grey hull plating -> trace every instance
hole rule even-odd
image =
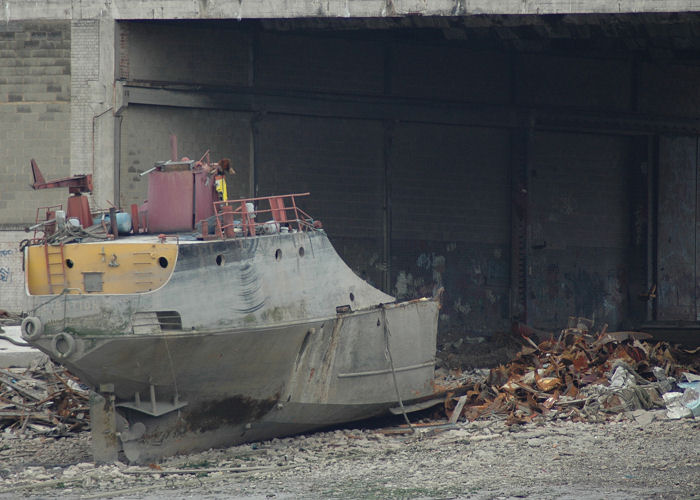
[[[138,295],[73,295],[34,297],[36,314],[44,325],[43,335],[32,342],[69,368],[94,388],[113,387],[117,408],[117,425],[124,450],[131,461],[141,462],[168,455],[285,435],[381,414],[397,403],[397,388],[404,402],[430,395],[435,351],[438,303],[424,299],[398,304],[354,275],[334,251],[323,231],[211,242],[180,242],[177,261],[170,280],[158,290]],[[71,344],[68,354],[61,354],[56,338],[69,335]],[[177,321],[161,320],[176,313]]]

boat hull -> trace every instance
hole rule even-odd
[[[81,293],[33,295],[37,330],[26,330],[26,339],[67,367],[100,394],[93,406],[93,442],[105,441],[105,435],[112,436],[131,462],[146,462],[170,455],[286,435],[382,414],[400,401],[409,402],[431,395],[439,304],[435,299],[420,299],[400,303],[357,277],[339,258],[323,231],[222,241],[177,243],[177,258],[167,258],[167,277],[158,288],[141,293],[108,294],[111,286],[126,287],[130,247],[120,243],[83,244],[65,251],[77,256],[68,282]],[[77,280],[100,273],[101,287],[91,288]],[[165,250],[154,246],[149,265],[158,265]],[[28,268],[39,274],[30,260]]]
[[[121,446],[130,462],[137,463],[152,461],[164,456],[282,436],[383,414],[400,400],[407,402],[429,396],[433,390],[434,351],[438,304],[431,300],[418,300],[336,315],[328,318],[290,324],[205,334],[193,333],[118,336],[76,337],[74,353],[61,361],[92,387],[114,395],[116,426]],[[36,342],[42,350],[56,357],[52,339]]]

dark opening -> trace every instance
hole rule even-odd
[[[176,311],[156,311],[156,315],[161,328],[161,330],[182,330],[182,325],[181,318],[180,314]]]

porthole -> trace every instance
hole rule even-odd
[[[349,297],[351,301],[354,301],[355,299],[355,297],[353,293],[351,292],[350,291]]]
[[[216,256],[216,264],[219,266],[223,265],[224,261],[224,259],[223,255],[220,254]]]
[[[282,251],[281,249],[277,249],[275,252],[275,258],[277,261],[281,260],[282,256]]]
[[[299,256],[302,257],[304,256],[305,252],[304,247],[300,247],[298,251]]]
[[[71,268],[75,267],[74,266],[74,262],[70,259],[66,259],[65,263],[66,267]]]
[[[167,258],[163,257],[160,257],[158,260],[159,265],[163,268],[167,268],[169,263],[168,262]]]

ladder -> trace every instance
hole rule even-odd
[[[138,292],[151,291],[154,286],[154,277],[151,271],[154,264],[151,256],[151,252],[132,252],[133,262],[135,267],[134,278],[134,283]]]
[[[49,293],[53,294],[62,292],[67,285],[66,279],[64,254],[63,247],[63,243],[55,246],[45,243],[44,245],[44,249],[46,260],[47,273]]]

